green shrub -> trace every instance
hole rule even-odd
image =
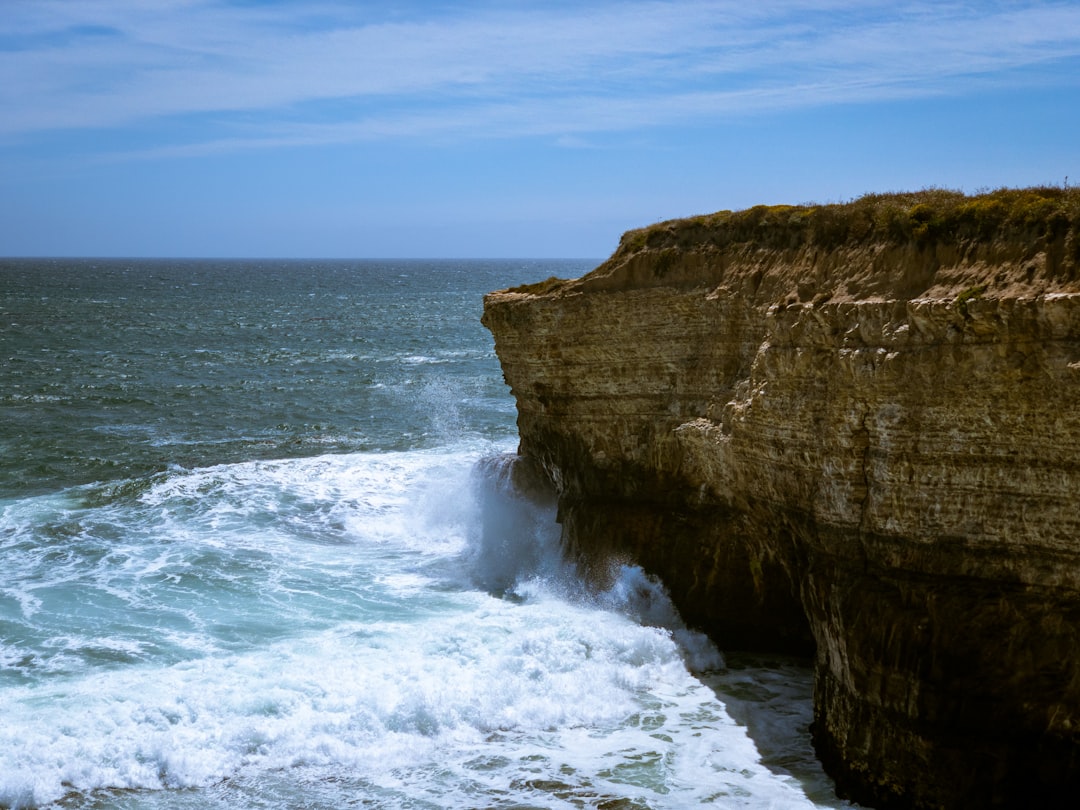
[[[981,283],[968,288],[957,295],[955,302],[960,313],[966,318],[968,317],[968,303],[981,297],[986,291],[989,286],[985,283]]]

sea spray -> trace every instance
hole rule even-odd
[[[496,593],[506,593],[526,580],[536,577],[546,578],[551,586],[564,582],[573,574],[560,549],[560,528],[557,523],[554,493],[538,471],[530,469],[526,461],[514,453],[484,456],[477,462],[472,472],[473,490],[479,513],[467,555],[476,585]]]
[[[705,634],[687,627],[674,605],[666,588],[659,579],[646,573],[638,566],[618,563],[611,586],[598,596],[597,603],[601,606],[620,611],[643,625],[663,629],[669,632],[682,653],[686,665],[691,672],[702,673],[723,669],[725,665],[724,657],[714,644]]]
[[[703,672],[724,667],[723,656],[705,635],[686,627],[663,584],[638,566],[610,560],[606,588],[594,590],[580,575],[576,565],[561,546],[561,530],[557,523],[555,492],[541,470],[531,461],[513,453],[483,457],[474,467],[474,488],[480,514],[477,529],[468,554],[474,579],[481,586],[501,595],[510,592],[527,593],[538,586],[571,599],[622,613],[640,624],[666,630],[677,643],[691,672]]]

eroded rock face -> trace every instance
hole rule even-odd
[[[842,793],[877,806],[962,807],[1071,803],[1080,793],[1080,242],[1067,222],[1038,236],[905,241],[869,231],[826,248],[805,232],[735,240],[725,225],[683,220],[628,235],[611,260],[580,280],[550,282],[488,295],[483,314],[518,406],[522,454],[541,464],[556,486],[565,541],[602,574],[605,559],[628,556],[665,580],[688,623],[708,632],[723,647],[811,653],[815,656],[815,745]]]

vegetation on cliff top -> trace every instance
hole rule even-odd
[[[818,205],[760,205],[740,211],[721,211],[713,214],[659,223],[624,233],[615,257],[647,249],[686,248],[706,242],[721,247],[748,242],[765,249],[790,249],[810,246],[830,250],[849,245],[879,243],[931,245],[940,242],[980,242],[1003,241],[1041,242],[1066,240],[1066,252],[1080,262],[1080,188],[1054,187],[1037,187],[1021,189],[1005,189],[969,196],[955,190],[931,189],[907,193],[869,194],[846,203]]]
[[[683,252],[719,250],[735,252],[819,250],[825,252],[881,246],[913,246],[931,255],[912,284],[928,283],[935,263],[932,250],[939,245],[954,245],[966,251],[984,245],[1022,255],[1025,262],[1045,250],[1050,275],[1075,281],[1080,279],[1080,188],[1064,187],[1001,188],[970,196],[958,191],[932,188],[914,192],[871,194],[841,204],[767,205],[663,222],[624,233],[616,252],[598,269],[622,266],[630,258],[646,252],[651,275],[661,279],[680,264]],[[572,282],[554,278],[513,288],[510,292],[537,295],[557,292]],[[981,296],[987,289],[986,279],[976,279],[975,285],[962,291],[958,306],[966,313],[967,302]]]
[[[552,276],[543,281],[534,283],[529,283],[510,288],[507,292],[526,293],[537,295],[553,290],[565,283],[565,280],[555,276]]]

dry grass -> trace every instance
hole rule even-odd
[[[660,223],[624,233],[616,255],[671,248],[683,249],[707,242],[719,248],[747,243],[769,249],[793,249],[816,246],[826,250],[872,243],[916,243],[927,246],[941,242],[1066,241],[1066,252],[1080,263],[1080,188],[1035,187],[1020,189],[1003,189],[971,196],[953,190],[931,189],[908,193],[869,194],[844,204],[756,206],[742,211],[723,211],[708,215]]]

